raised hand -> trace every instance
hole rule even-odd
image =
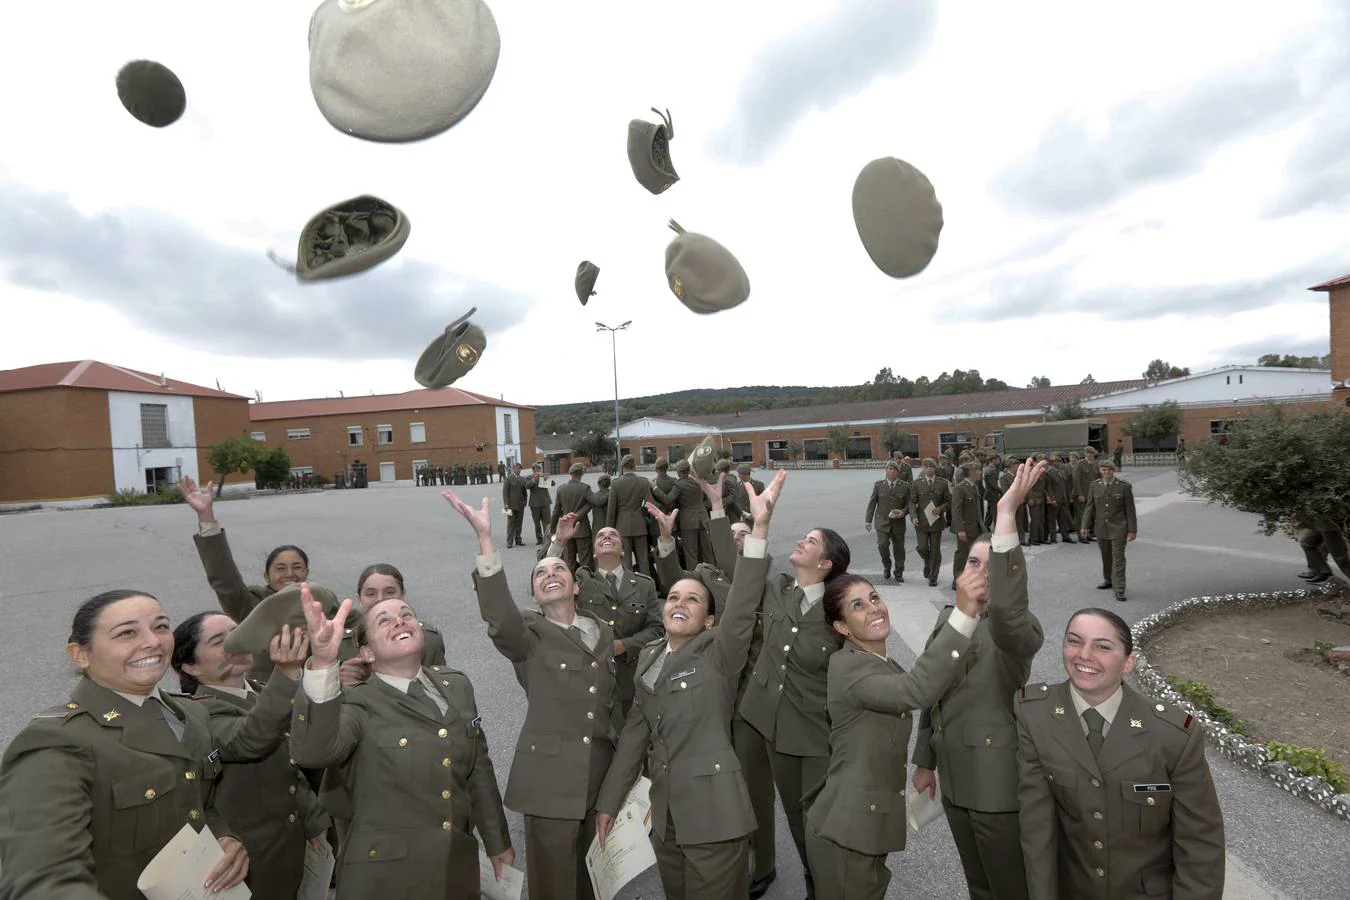
[[[331,620],[325,616],[322,605],[313,598],[306,582],[301,589],[301,601],[307,624],[307,630],[311,651],[312,668],[317,669],[327,668],[337,661],[344,632],[345,624],[352,607],[352,600],[344,599]]]
[[[309,639],[305,631],[297,627],[293,628],[289,625],[283,625],[282,631],[269,642],[269,655],[279,672],[294,680],[298,678],[309,651]]]
[[[762,493],[757,493],[753,485],[749,483],[745,484],[749,507],[753,522],[752,535],[758,538],[766,538],[770,521],[787,475],[787,469],[779,469],[772,480]]]
[[[664,513],[653,501],[645,501],[644,506],[647,511],[657,521],[661,537],[665,539],[672,539],[675,521],[678,515],[678,510],[673,510],[669,513]]]
[[[458,512],[463,516],[473,529],[479,539],[479,553],[487,556],[493,552],[491,534],[490,498],[484,497],[478,511],[471,507],[458,497],[452,489],[442,492],[441,496]]]
[[[727,472],[720,472],[714,482],[706,482],[700,476],[697,480],[713,511],[723,509],[723,490]]]
[[[199,487],[191,476],[183,475],[178,482],[178,489],[183,494],[186,504],[197,513],[200,521],[205,522],[214,521],[213,510],[213,482],[208,482],[204,489]]]
[[[554,534],[554,540],[560,544],[564,544],[575,537],[578,526],[578,517],[576,513],[569,512],[560,516]]]
[[[1027,497],[1032,486],[1041,479],[1049,464],[1047,460],[1042,460],[1031,466],[1024,464],[1019,467],[1008,490],[1003,494],[998,503],[998,507],[1001,512],[1006,509],[1010,516],[1020,507]]]

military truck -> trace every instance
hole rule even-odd
[[[985,436],[984,448],[1002,456],[1011,455],[1021,457],[1036,453],[1058,453],[1065,456],[1070,452],[1082,452],[1084,447],[1091,446],[1104,453],[1109,452],[1107,420],[1095,418],[1080,419],[1006,426],[1003,430]]]

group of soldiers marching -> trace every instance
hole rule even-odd
[[[500,461],[495,467],[488,461],[478,461],[465,465],[442,466],[434,465],[419,466],[415,471],[416,483],[420,486],[437,486],[475,484],[473,485],[492,483],[494,473],[502,480],[506,476],[506,465]]]

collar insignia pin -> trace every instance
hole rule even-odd
[[[106,721],[110,722],[117,718],[121,715],[119,711],[115,709],[103,713],[103,717]]]
[[[1065,708],[1061,706],[1059,707],[1055,707],[1054,712],[1055,716],[1061,716],[1065,715]]]
[[[1135,728],[1142,728],[1142,721],[1138,719],[1130,719],[1130,727]]]

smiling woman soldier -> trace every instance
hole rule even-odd
[[[676,581],[668,592],[663,615],[666,637],[643,648],[638,664],[639,689],[597,803],[597,832],[603,845],[624,800],[645,762],[652,781],[650,795],[653,826],[651,834],[666,898],[673,900],[740,900],[748,895],[748,838],[757,824],[740,764],[732,744],[731,725],[740,674],[745,664],[769,562],[764,548],[772,514],[787,473],[781,469],[762,496],[749,489],[748,500],[754,520],[752,535],[756,540],[738,564],[721,622],[714,629],[714,596],[709,586],[695,577]]]

